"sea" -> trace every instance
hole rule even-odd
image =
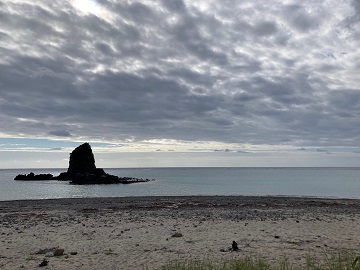
[[[43,173],[49,173],[57,175],[67,169],[0,169],[0,201],[40,199],[75,198],[104,197],[149,196],[176,196],[199,195],[241,195],[262,196],[266,195],[277,196],[313,197],[330,198],[353,198],[360,199],[360,168],[242,168],[132,168],[104,169],[107,173],[123,177],[126,176],[140,178],[154,179],[154,181],[125,185],[120,184],[106,185],[72,185],[67,182],[59,181],[15,181],[14,177],[19,174],[26,174],[32,172],[36,174]]]

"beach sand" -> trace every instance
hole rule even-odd
[[[41,269],[159,269],[170,260],[185,259],[201,259],[210,258],[216,261],[226,258],[243,258],[247,256],[261,257],[274,263],[285,257],[296,264],[303,263],[309,254],[322,258],[326,253],[347,250],[355,253],[360,252],[360,200],[301,198],[275,197],[209,196],[194,196],[190,197],[151,197],[68,199],[0,202],[0,269],[36,269],[44,258],[47,251],[56,248],[65,249],[62,256],[47,257],[48,265]],[[232,241],[236,241],[240,249],[238,252],[229,252]],[[171,237],[176,233],[180,233],[181,237]]]

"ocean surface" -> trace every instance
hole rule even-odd
[[[120,176],[155,179],[155,181],[126,185],[117,184],[111,185],[93,185],[83,186],[71,185],[67,182],[55,181],[42,181],[26,182],[13,180],[17,174],[33,173],[49,173],[57,175],[67,169],[0,169],[0,201],[11,200],[38,199],[71,198],[98,197],[152,196],[201,195],[263,195],[286,196],[321,197],[332,198],[360,198],[360,168],[136,168],[134,169],[104,169],[107,173]]]

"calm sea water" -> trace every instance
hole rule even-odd
[[[360,198],[360,168],[142,168],[136,169],[106,169],[105,171],[113,175],[155,179],[155,181],[130,185],[102,185],[82,186],[70,185],[66,182],[54,181],[45,181],[25,182],[13,180],[16,175],[32,172],[37,173],[50,173],[57,175],[67,169],[6,169],[0,170],[0,200],[40,199],[61,198],[106,197],[145,196],[196,195],[277,195],[344,198]]]

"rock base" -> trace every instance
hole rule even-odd
[[[103,169],[95,169],[95,172],[91,170],[85,173],[78,173],[75,175],[71,175],[66,172],[61,173],[58,177],[51,174],[36,174],[32,173],[26,174],[20,174],[15,177],[14,180],[23,181],[46,181],[51,180],[64,181],[68,181],[72,184],[77,185],[105,184],[128,184],[146,182],[152,181],[150,179],[146,179],[129,177],[120,177],[112,175],[105,173]]]

